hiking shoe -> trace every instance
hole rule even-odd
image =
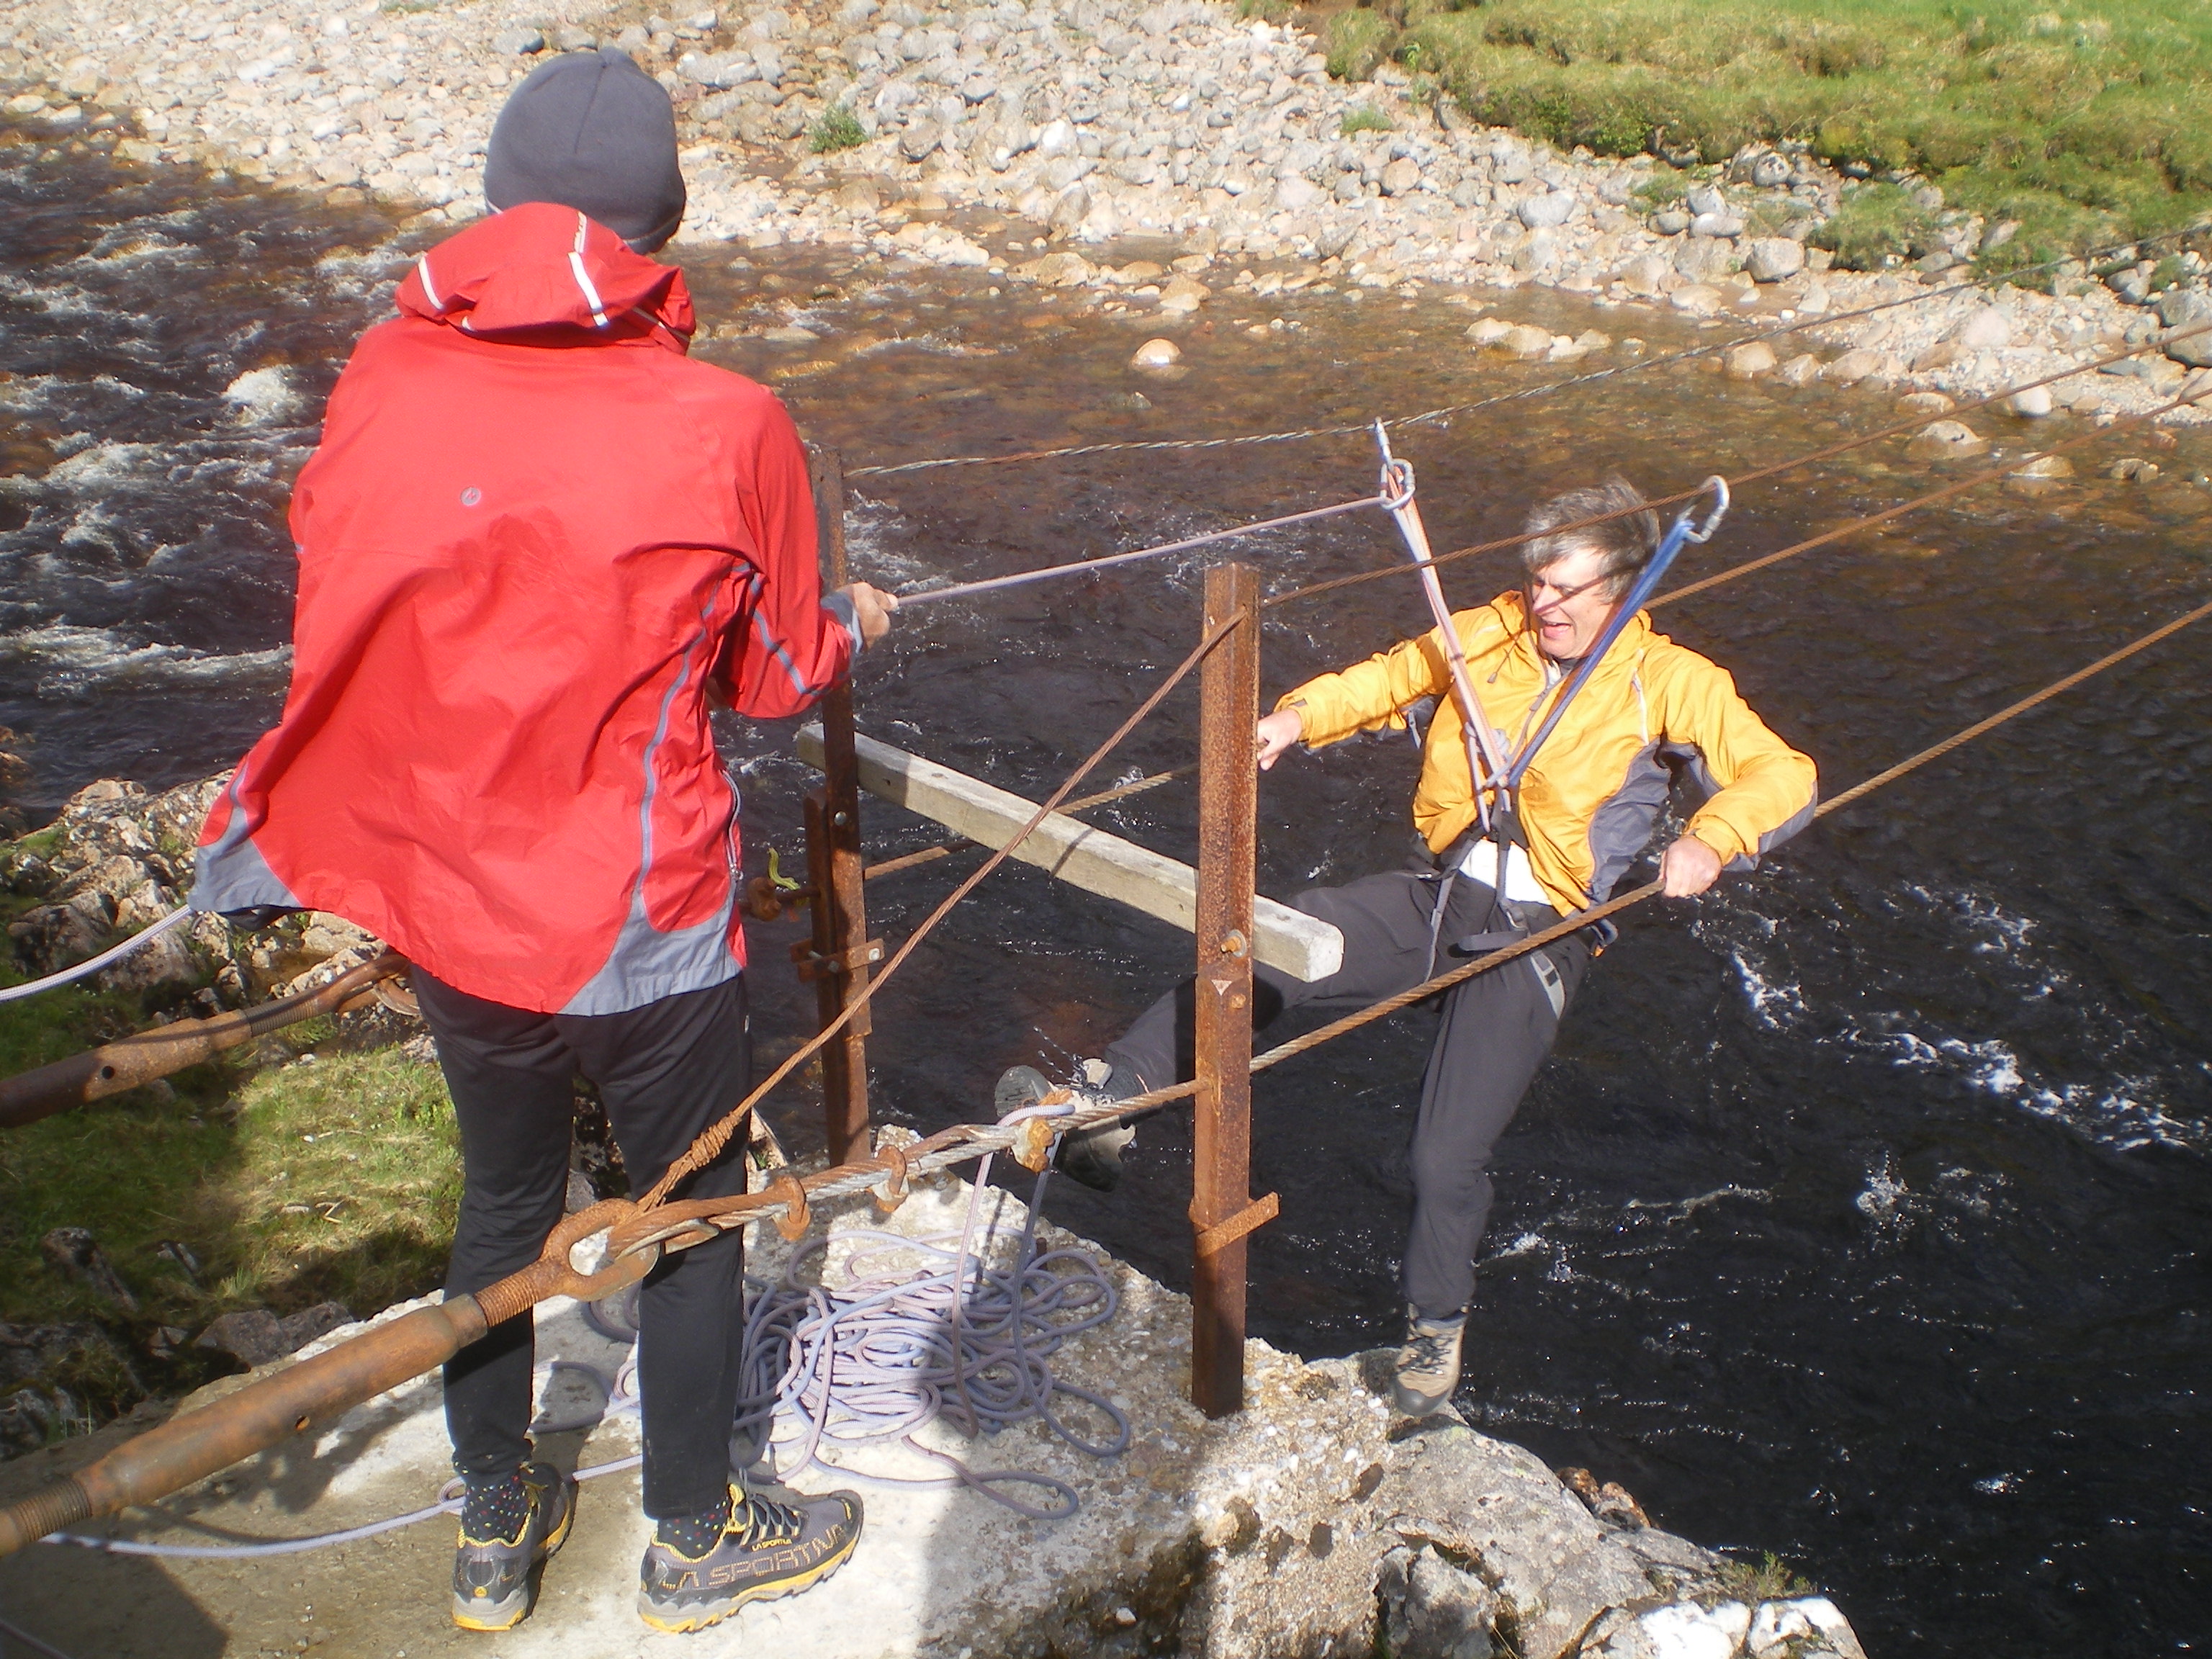
[[[1409,1417],[1426,1417],[1447,1406],[1461,1379],[1462,1340],[1467,1320],[1465,1313],[1448,1320],[1429,1320],[1409,1306],[1407,1336],[1396,1358],[1393,1402],[1397,1411]]]
[[[638,1610],[644,1623],[659,1631],[678,1634],[705,1628],[731,1615],[749,1602],[802,1592],[835,1572],[852,1553],[861,1529],[862,1507],[859,1495],[845,1491],[785,1504],[750,1494],[733,1485],[730,1489],[730,1510],[719,1533],[702,1541],[702,1552],[695,1556],[665,1535],[673,1529],[665,1522],[642,1559]]]
[[[453,1617],[457,1626],[471,1631],[501,1632],[514,1628],[530,1612],[534,1573],[565,1542],[574,1517],[576,1482],[542,1462],[524,1462],[514,1481],[521,1492],[499,1494],[507,1502],[486,1503],[480,1489],[476,1510],[497,1513],[499,1520],[472,1522],[465,1507],[457,1548],[453,1582]]]
[[[1016,1066],[1003,1074],[994,1090],[994,1108],[1000,1118],[1057,1093],[1078,1107],[1127,1098],[1135,1091],[1114,1085],[1111,1068],[1103,1060],[1091,1059],[1080,1062],[1085,1081],[1074,1085],[1055,1085],[1033,1067]],[[1091,1129],[1066,1133],[1060,1138],[1054,1163],[1054,1170],[1097,1191],[1108,1194],[1116,1189],[1122,1175],[1122,1154],[1136,1136],[1134,1125],[1127,1122],[1105,1124]]]

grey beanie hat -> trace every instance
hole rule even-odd
[[[684,214],[687,195],[678,163],[673,107],[666,90],[624,53],[612,47],[595,52],[565,53],[538,68],[514,89],[498,117],[489,139],[483,176],[486,200],[495,211],[532,201],[572,206],[615,232],[638,252],[652,252],[673,234]]]

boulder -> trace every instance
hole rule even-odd
[[[1728,378],[1741,380],[1754,380],[1773,372],[1778,366],[1777,356],[1771,345],[1764,341],[1752,341],[1731,348],[1725,356],[1724,367]]]
[[[1019,269],[1019,274],[1025,274],[1042,287],[1070,287],[1080,285],[1091,276],[1093,267],[1080,255],[1069,251],[1048,254]]]
[[[1693,237],[1705,238],[1733,239],[1741,235],[1745,228],[1744,222],[1739,216],[1724,212],[1698,214],[1693,217],[1689,227],[1689,234]]]
[[[1495,340],[1497,346],[1518,359],[1531,360],[1546,356],[1551,352],[1553,337],[1547,330],[1528,325],[1513,325]]]
[[[1942,392],[1922,391],[1907,393],[1897,399],[1896,406],[1901,413],[1916,416],[1941,416],[1951,413],[1957,405],[1951,398]]]
[[[1672,264],[1656,254],[1646,253],[1629,261],[1620,269],[1617,278],[1631,294],[1642,297],[1658,297],[1676,283],[1676,278]]]
[[[1763,237],[1752,240],[1746,251],[1745,270],[1759,283],[1779,282],[1801,271],[1805,265],[1805,251],[1802,243],[1786,237]]]
[[[2172,361],[2189,368],[2212,368],[2212,290],[2199,287],[2171,289],[2159,297],[2157,313],[2170,332],[2163,345],[2165,355]]]
[[[1516,213],[1522,222],[1531,229],[1556,228],[1565,224],[1573,215],[1577,205],[1577,198],[1571,191],[1555,191],[1526,198],[1517,205]]]
[[[1207,286],[1188,276],[1177,276],[1164,286],[1158,301],[1160,310],[1173,313],[1187,313],[1197,311],[1211,295],[1211,290]]]
[[[2023,388],[2005,400],[2005,407],[2009,412],[2022,418],[2035,419],[2047,416],[2053,412],[2054,402],[2050,387],[2045,385]]]
[[[1421,174],[1419,165],[1408,157],[1401,157],[1389,162],[1381,170],[1380,186],[1384,195],[1395,197],[1408,194],[1420,183]]]
[[[1802,387],[1819,378],[1821,366],[1819,360],[1813,353],[1800,353],[1782,365],[1776,377],[1784,384],[1795,387]]]
[[[1668,298],[1674,307],[1688,314],[1699,317],[1713,315],[1725,306],[1726,299],[1720,289],[1710,283],[1692,283],[1675,289]]]
[[[1130,360],[1129,365],[1132,368],[1152,370],[1172,368],[1181,362],[1183,355],[1182,349],[1174,341],[1164,338],[1154,338],[1139,346]]]
[[[1480,348],[1493,344],[1500,341],[1513,330],[1514,325],[1498,318],[1483,318],[1470,325],[1465,333],[1465,337]]]
[[[2014,331],[2010,318],[1996,306],[1984,306],[1972,312],[1945,335],[1946,340],[1968,351],[2004,348],[2011,343]]]
[[[1881,368],[1882,360],[1879,353],[1867,348],[1857,348],[1845,352],[1826,364],[1821,371],[1821,379],[1832,384],[1853,385],[1877,373]]]
[[[1984,453],[1990,447],[1986,441],[1963,422],[1947,419],[1933,421],[1909,441],[1905,449],[1907,456],[1914,459],[1946,460],[1963,459]]]
[[[2063,455],[2040,455],[2013,471],[2009,477],[2016,480],[2054,480],[2072,477],[2075,472],[2072,461]]]

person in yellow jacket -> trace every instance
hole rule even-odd
[[[1296,1006],[1362,1006],[1412,988],[1465,958],[1552,924],[1608,896],[1646,846],[1678,778],[1705,799],[1660,859],[1659,875],[1669,896],[1702,893],[1727,869],[1743,869],[1810,820],[1817,791],[1814,763],[1775,735],[1743,702],[1725,670],[1656,631],[1642,612],[1629,619],[1523,773],[1504,833],[1486,838],[1452,678],[1438,629],[1291,690],[1258,725],[1260,767],[1269,769],[1295,744],[1315,747],[1407,723],[1407,710],[1434,702],[1412,813],[1424,848],[1415,866],[1300,895],[1293,903],[1343,932],[1344,960],[1338,972],[1310,985],[1263,967],[1255,970],[1255,1026]],[[1487,1161],[1545,1055],[1599,944],[1593,927],[1461,983],[1446,994],[1413,1138],[1414,1206],[1402,1273],[1409,1330],[1397,1362],[1396,1406],[1413,1416],[1437,1409],[1457,1388],[1476,1250],[1491,1207]],[[1528,742],[1662,539],[1659,521],[1632,485],[1617,477],[1547,500],[1528,515],[1524,586],[1451,617],[1495,751],[1512,757]],[[1085,1098],[1123,1098],[1192,1075],[1192,1000],[1187,986],[1162,998],[1097,1060],[1084,1061]],[[1133,1130],[1122,1126],[1066,1139],[1060,1167],[1087,1185],[1111,1191]],[[1051,1086],[1035,1069],[1018,1066],[1000,1080],[1000,1107],[1010,1109]]]

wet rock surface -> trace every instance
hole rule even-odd
[[[2005,241],[2006,229],[1945,211],[1943,247],[1883,276],[1830,270],[1818,229],[1858,187],[1798,145],[1749,146],[1723,167],[1680,173],[1663,159],[1565,155],[1505,131],[1477,127],[1387,64],[1367,82],[1332,80],[1312,36],[1197,0],[817,4],[661,15],[638,1],[567,0],[556,16],[514,0],[466,7],[329,14],[295,0],[219,0],[170,30],[136,0],[75,6],[40,0],[0,61],[0,78],[26,84],[10,108],[40,131],[110,143],[123,160],[188,161],[356,202],[370,195],[456,224],[481,213],[481,163],[492,119],[510,86],[551,52],[617,47],[657,76],[676,100],[691,198],[686,242],[853,246],[1048,285],[1110,286],[1114,255],[1073,268],[1048,251],[1062,240],[1106,251],[1131,238],[1173,239],[1212,274],[1145,295],[1165,319],[1200,313],[1212,295],[1289,265],[1329,289],[1547,285],[1625,305],[1666,301],[1706,317],[1750,309],[1785,323],[1915,298],[1912,307],[1808,329],[1808,340],[1828,354],[1884,345],[1904,362],[1965,329],[1955,360],[1892,377],[1946,390],[1984,392],[2136,338],[2154,370],[2104,396],[2114,413],[2154,407],[2179,391],[2182,369],[2212,361],[2203,261],[2154,247],[2046,277],[2057,294],[1957,287],[1968,256]],[[992,246],[991,219],[1016,221],[1014,246]],[[1932,185],[1901,181],[1942,208]]]

